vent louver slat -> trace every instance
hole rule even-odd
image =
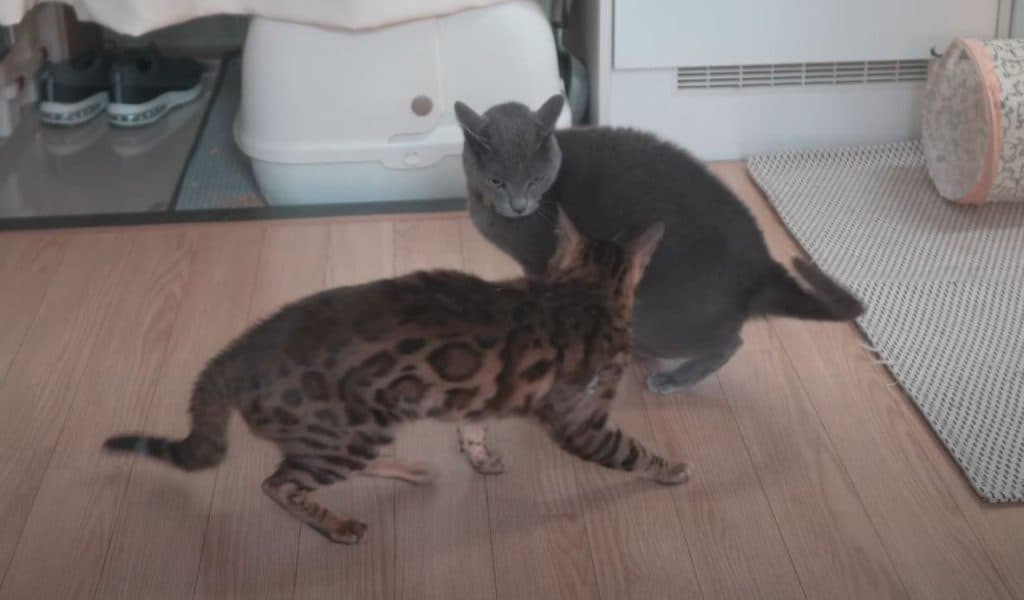
[[[833,85],[923,81],[927,78],[928,59],[912,60],[859,61],[849,62],[764,64],[685,67],[677,68],[677,89],[699,89]]]

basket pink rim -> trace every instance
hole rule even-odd
[[[1002,136],[1000,100],[1001,96],[1001,84],[996,72],[992,56],[981,41],[958,37],[953,40],[952,45],[962,48],[974,65],[984,86],[986,105],[984,112],[987,127],[990,134],[983,156],[981,173],[978,180],[969,192],[960,199],[962,203],[979,205],[986,203],[994,183],[995,175],[999,168]]]

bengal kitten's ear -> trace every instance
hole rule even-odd
[[[645,271],[665,232],[664,224],[659,222],[649,227],[636,238],[627,245],[626,250],[629,257],[629,277],[628,284],[634,288],[642,279]]]
[[[549,263],[548,268],[549,272],[563,271],[578,265],[582,258],[586,242],[559,204],[557,207],[558,213],[557,223],[555,228],[556,240],[556,250]]]

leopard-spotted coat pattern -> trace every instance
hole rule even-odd
[[[657,225],[627,246],[583,240],[564,216],[551,272],[545,278],[490,282],[458,272],[434,271],[326,291],[291,304],[247,332],[207,364],[197,380],[191,402],[192,432],[180,441],[131,434],[107,440],[107,450],[134,452],[161,458],[187,471],[212,467],[224,458],[228,417],[237,409],[254,433],[277,444],[284,459],[263,484],[263,490],[284,509],[334,542],[357,543],[367,529],[365,523],[332,513],[312,499],[311,492],[359,473],[426,484],[433,477],[430,465],[378,457],[380,446],[391,443],[400,425],[423,418],[474,421],[492,417],[522,416],[537,420],[565,451],[610,468],[635,471],[662,483],[678,483],[686,479],[685,464],[665,461],[607,422],[608,411],[631,352],[631,319],[634,289],[662,233]]]

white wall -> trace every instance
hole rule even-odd
[[[1020,37],[1024,36],[1024,0],[1013,0],[1012,4],[1012,8],[1010,28],[1010,33],[1011,37]]]
[[[728,56],[731,47],[749,43],[725,25],[712,27],[693,17],[698,14],[723,14],[739,4],[770,12],[781,6],[799,4],[805,0],[695,0],[595,0],[579,3],[588,38],[582,48],[597,86],[592,95],[595,120],[602,124],[632,126],[649,129],[686,147],[705,159],[737,159],[757,153],[841,145],[879,143],[919,136],[919,113],[924,83],[913,83],[742,89],[676,90],[674,67],[693,65],[684,56],[688,50],[699,49],[704,64],[763,63],[783,48],[768,48],[764,54],[757,53],[757,44],[750,44],[737,54],[718,60],[720,44]],[[1024,36],[1024,0],[934,0],[895,0],[902,5],[927,11],[929,7],[946,6],[950,11],[926,20],[930,27],[917,27],[918,37],[909,56],[886,54],[883,58],[926,58],[932,44],[941,51],[953,35],[976,35],[985,39],[1006,35],[1009,26],[999,32],[996,21],[1009,24],[1011,1],[1018,7],[1012,16],[1014,34]],[[770,37],[781,32],[798,39],[811,26],[797,13],[780,20]],[[876,59],[874,55],[838,56],[810,54],[786,55],[792,62]],[[622,41],[612,29],[618,23],[632,30],[639,46],[620,55]],[[859,43],[846,46],[878,50],[886,40],[873,40],[874,29],[863,27]],[[665,49],[673,58],[666,64],[657,44],[675,45],[673,33],[680,35],[685,31],[689,37],[683,45]],[[851,10],[852,0],[815,0],[835,11]],[[907,41],[889,27],[888,52]],[[882,15],[898,13],[880,0],[869,2]],[[834,16],[821,20],[823,30],[833,30]],[[620,21],[623,7],[627,7],[635,22]],[[642,20],[661,19],[657,26],[644,28]],[[644,40],[642,34],[650,36],[659,31],[660,41]],[[961,23],[949,16],[968,15],[968,24]],[[983,14],[986,26],[976,18]]]
[[[994,35],[1000,0],[726,0],[695,2],[675,0],[614,0],[614,69],[644,69],[718,65],[916,59],[926,57],[930,49],[945,47],[956,35],[986,39]]]

